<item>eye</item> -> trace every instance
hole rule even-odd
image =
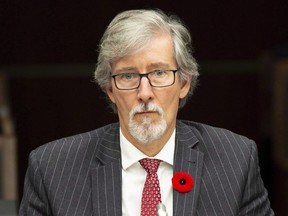
[[[153,74],[153,75],[158,76],[164,76],[166,73],[166,71],[162,70],[156,70],[158,71],[154,71]]]
[[[120,79],[125,80],[131,80],[136,78],[138,76],[136,74],[130,73],[124,73],[119,75],[120,77]]]

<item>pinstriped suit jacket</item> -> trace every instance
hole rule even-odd
[[[29,165],[25,180],[24,193],[20,207],[20,216],[42,216],[46,215],[61,216],[121,216],[121,157],[119,141],[119,124],[115,123],[90,132],[55,141],[42,146],[31,152],[29,160]],[[175,216],[208,216],[219,215],[223,216],[242,215],[261,216],[274,215],[267,196],[267,192],[260,177],[256,145],[253,141],[224,129],[216,128],[198,123],[185,121],[177,121],[176,132],[174,172],[184,171],[192,175],[195,181],[195,187],[188,193],[180,193],[174,190],[173,199],[173,211]]]

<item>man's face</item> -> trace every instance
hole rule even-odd
[[[177,112],[178,112],[179,99],[186,96],[190,87],[190,81],[183,83],[180,82],[178,72],[175,73],[175,83],[170,86],[159,88],[151,86],[146,76],[142,78],[139,88],[131,90],[121,90],[117,89],[112,79],[112,88],[107,90],[107,94],[111,100],[117,107],[119,119],[121,129],[125,137],[132,143],[136,141],[142,144],[152,143],[156,140],[160,140],[167,141],[175,128]],[[147,47],[138,53],[123,57],[112,63],[112,74],[129,73],[137,73],[142,74],[157,70],[177,70],[177,65],[173,53],[173,47],[170,37],[166,35],[162,35],[152,40]]]

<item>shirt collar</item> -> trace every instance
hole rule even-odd
[[[131,143],[126,139],[122,132],[120,127],[120,142],[121,152],[122,168],[125,170],[135,163],[144,158],[147,158],[147,155],[146,155],[139,150]],[[175,129],[168,141],[161,150],[154,158],[161,160],[173,166],[174,159],[175,139]]]

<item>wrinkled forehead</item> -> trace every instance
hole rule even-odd
[[[169,41],[169,45],[166,46],[171,46],[172,49],[168,49],[174,57],[175,56],[175,52],[174,45],[172,40],[171,35],[166,32],[159,32],[156,34],[150,35],[146,37],[140,38],[132,43],[126,40],[121,43],[117,44],[117,49],[115,46],[114,55],[110,56],[110,62],[111,64],[116,61],[118,61],[123,58],[131,56],[134,56],[142,52],[148,51],[156,45],[157,47],[157,44],[155,44],[155,40],[162,40]]]
[[[132,49],[126,52],[122,52],[126,55],[119,56],[112,61],[111,67],[115,69],[115,65],[117,65],[117,68],[121,67],[131,67],[138,66],[143,69],[154,68],[158,68],[158,69],[162,68],[175,67],[176,62],[174,54],[174,48],[171,39],[169,35],[160,35],[160,36],[152,38],[149,42],[137,49]]]

